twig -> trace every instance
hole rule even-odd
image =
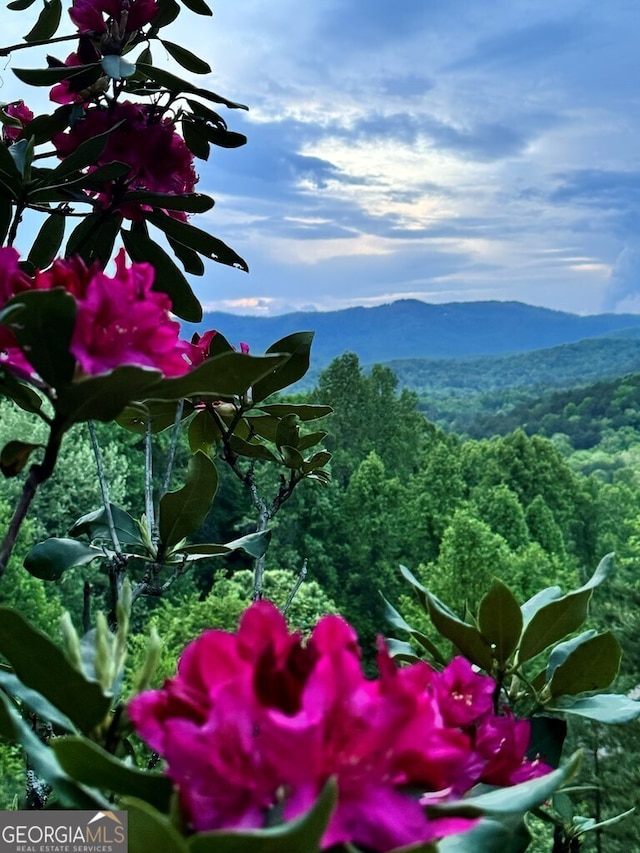
[[[115,552],[118,557],[122,557],[122,551],[118,535],[116,530],[112,512],[108,488],[101,454],[96,432],[95,427],[92,421],[88,421],[87,423],[96,464],[103,505],[107,519],[107,524]]]
[[[15,51],[30,47],[34,47],[67,41],[77,39],[77,33],[73,35],[61,36],[49,39],[27,42],[23,42],[9,46],[4,48],[0,48],[0,56],[6,56]],[[70,69],[70,74],[73,72]]]
[[[290,592],[286,602],[282,610],[282,614],[285,615],[290,607],[296,595],[307,575],[307,559],[305,558],[298,576],[294,585]]]
[[[184,407],[184,399],[178,401],[170,443],[167,455],[167,464],[161,493],[161,497],[165,495],[169,489],[177,445]]]
[[[153,499],[153,470],[151,421],[147,418],[145,433],[145,512],[149,536],[152,542],[157,539],[157,532],[155,522],[155,517]]]

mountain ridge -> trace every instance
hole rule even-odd
[[[293,332],[307,330],[316,332],[312,353],[312,364],[316,367],[326,366],[331,360],[347,351],[355,352],[363,363],[385,362],[411,358],[457,358],[525,352],[618,333],[634,335],[634,329],[640,328],[640,315],[607,313],[590,315],[578,315],[514,301],[506,302],[493,301],[457,302],[436,304],[407,299],[373,307],[357,307],[328,312],[298,312],[270,317],[259,317],[207,311],[199,324],[182,323],[184,335],[216,328],[236,347],[241,341],[248,342],[253,352],[263,351],[277,340]]]

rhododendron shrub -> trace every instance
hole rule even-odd
[[[39,291],[61,288],[75,298],[77,306],[75,325],[70,347],[80,373],[94,376],[122,365],[134,365],[158,369],[167,376],[180,376],[191,368],[190,355],[197,350],[179,337],[180,324],[170,318],[171,302],[167,295],[153,291],[155,272],[150,263],[127,264],[123,249],[116,259],[115,276],[107,276],[96,263],[88,267],[80,257],[56,260],[48,270],[28,277],[18,266],[19,254],[13,247],[0,248],[0,310],[11,297],[29,290]],[[21,350],[10,330],[0,324],[0,365],[8,367],[22,375],[34,375],[28,363],[28,354]]]
[[[162,689],[140,694],[127,707],[138,733],[167,761],[167,773],[177,787],[189,826],[194,830],[262,827],[277,806],[286,820],[294,818],[310,808],[331,776],[337,779],[338,804],[322,840],[322,849],[347,841],[378,851],[442,837],[472,828],[474,821],[461,818],[427,818],[424,806],[460,796],[480,782],[507,786],[545,774],[552,769],[540,760],[528,761],[529,723],[493,712],[494,680],[475,673],[467,661],[457,657],[440,673],[424,662],[398,669],[381,641],[378,653],[379,676],[375,681],[364,678],[355,631],[337,615],[322,618],[306,642],[299,633],[289,633],[283,616],[270,602],[257,601],[244,613],[237,634],[208,630],[185,649],[175,677],[167,681]]]

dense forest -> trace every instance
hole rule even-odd
[[[475,439],[442,429],[424,417],[417,394],[400,388],[391,369],[378,365],[365,372],[355,354],[343,354],[322,371],[315,388],[296,399],[333,406],[335,413],[321,426],[328,431],[324,444],[333,454],[330,485],[302,483],[275,519],[264,591],[282,607],[304,565],[308,574],[288,611],[292,622],[305,630],[322,612],[339,611],[359,629],[367,660],[372,660],[376,635],[386,630],[382,593],[410,621],[429,634],[430,628],[397,569],[403,563],[456,612],[474,607],[494,576],[499,577],[523,600],[552,582],[568,590],[588,577],[604,553],[617,552],[615,577],[593,598],[591,627],[614,629],[625,653],[616,690],[637,691],[640,680],[640,452],[637,414],[640,379],[633,376],[586,390],[565,392],[513,409],[503,429],[485,420]],[[80,428],[65,444],[56,478],[43,488],[2,587],[2,602],[17,607],[53,636],[64,608],[80,627],[88,599],[95,610],[101,607],[106,580],[97,568],[75,569],[47,585],[27,574],[20,564],[30,544],[51,535],[64,535],[79,514],[100,505],[89,436]],[[250,593],[249,558],[236,555],[231,559],[202,560],[160,599],[143,601],[136,611],[130,674],[143,659],[151,623],[165,643],[157,678],[170,674],[180,650],[201,629],[213,625],[232,628]],[[587,750],[582,781],[596,786],[585,793],[582,813],[606,818],[631,807],[640,783],[640,734],[637,723],[621,729],[585,724],[577,727],[575,740]],[[112,500],[140,516],[143,471],[140,437],[113,427],[100,426],[98,431]],[[221,464],[219,496],[201,534],[202,541],[226,541],[255,529],[255,510],[241,483]],[[617,853],[633,850],[640,833],[639,818],[630,818],[608,829],[605,850]],[[26,432],[29,415],[3,405],[0,443]],[[0,787],[3,808],[11,804],[14,754],[7,750]],[[20,483],[11,479],[1,482],[0,522],[5,520]],[[278,486],[266,471],[257,482],[265,495]],[[161,433],[158,454],[166,451]]]

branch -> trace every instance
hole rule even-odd
[[[285,616],[296,595],[307,575],[307,559],[305,559],[301,569],[294,585],[290,592],[286,602],[281,612]]]
[[[26,516],[32,501],[40,485],[50,478],[54,470],[59,453],[65,429],[61,420],[56,417],[51,425],[48,441],[42,463],[31,466],[20,497],[0,549],[0,577],[5,572],[22,524]]]
[[[154,544],[157,544],[157,539],[158,533],[156,529],[153,499],[153,470],[152,447],[152,436],[150,419],[147,419],[146,425],[144,451],[145,449],[145,512],[149,537]]]
[[[23,42],[9,46],[4,48],[0,48],[0,56],[7,56],[12,52],[26,48],[40,46],[72,40],[76,40],[78,37],[78,33],[72,35],[62,36],[49,39],[29,42]]]
[[[122,550],[115,526],[111,506],[107,483],[101,454],[94,425],[92,421],[88,421],[87,423],[96,464],[103,505],[105,510],[110,537],[112,541],[116,555],[122,557]]]
[[[170,443],[167,455],[167,465],[161,493],[162,497],[167,493],[169,489],[177,445],[184,407],[184,399],[178,401]]]

